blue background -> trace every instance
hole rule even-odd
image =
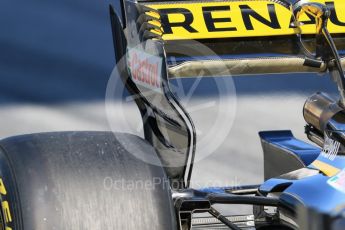
[[[28,0],[23,2],[4,0],[1,4],[0,11],[0,23],[1,27],[0,40],[0,103],[19,103],[23,102],[38,103],[61,103],[75,101],[87,101],[104,100],[106,84],[114,65],[114,58],[111,32],[108,11],[109,1],[73,0],[66,0],[54,1],[50,0],[42,1]],[[308,94],[318,90],[329,91],[334,91],[334,84],[326,77],[318,77],[300,74],[291,76],[281,75],[266,77],[261,76],[245,78],[236,76],[235,83],[238,94],[274,93],[295,92]],[[212,94],[215,89],[207,87],[209,79],[202,81],[195,95]],[[184,80],[187,88],[192,84],[192,80]],[[112,1],[113,4],[118,5],[119,1]]]

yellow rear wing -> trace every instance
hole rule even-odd
[[[223,69],[230,70],[232,75],[303,72],[321,72],[326,70],[326,64],[321,61],[309,59],[312,55],[306,54],[304,45],[308,44],[311,48],[315,48],[316,21],[314,16],[304,13],[299,18],[300,25],[296,25],[292,9],[299,4],[307,2],[316,2],[326,5],[329,10],[328,30],[332,34],[337,47],[341,55],[345,56],[345,0],[339,0],[210,0],[192,0],[176,1],[144,0],[140,1],[125,0],[137,5],[138,10],[138,16],[134,16],[127,12],[127,19],[138,17],[137,21],[140,37],[145,30],[144,38],[157,38],[165,41],[164,45],[168,59],[168,66],[169,78],[192,77],[201,72],[207,74],[211,71],[218,76],[223,76],[229,73]],[[202,54],[187,54],[190,58],[177,54],[176,50],[183,51],[192,46],[199,50],[197,43],[193,43],[195,40],[213,52],[208,53],[203,51]],[[304,35],[303,46],[300,40],[299,34]],[[344,66],[345,66],[345,59],[341,59]],[[132,27],[130,31],[134,31],[136,27]],[[141,17],[145,14],[146,18]]]
[[[280,36],[292,35],[301,32],[304,34],[315,34],[315,21],[310,15],[303,15],[303,24],[300,31],[296,29],[293,23],[294,19],[290,9],[291,3],[287,1],[281,0],[217,0],[211,1],[192,0],[188,1],[169,1],[139,2],[158,11],[164,32],[162,36],[164,40],[205,39],[247,37]],[[331,15],[328,27],[329,31],[333,34],[340,34],[345,33],[345,0],[312,0],[327,5],[331,11]]]

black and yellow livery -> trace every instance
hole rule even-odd
[[[336,218],[317,225],[319,230],[330,229],[334,230],[343,229],[345,225],[336,225],[338,219],[344,221],[345,209],[340,208],[345,202],[345,124],[345,78],[343,68],[345,64],[344,54],[345,46],[345,2],[338,0],[297,1],[291,0],[225,0],[205,1],[191,0],[181,1],[125,0],[123,4],[124,14],[118,15],[112,10],[112,24],[117,66],[124,85],[133,96],[142,115],[145,138],[156,150],[172,187],[177,224],[179,230],[192,229],[194,212],[206,212],[231,229],[248,229],[247,220],[252,217],[251,227],[258,229],[315,229],[315,224],[309,224],[310,214],[321,218]],[[307,99],[305,111],[311,111],[305,118],[307,123],[306,134],[313,144],[296,139],[290,131],[276,131],[260,132],[264,155],[265,182],[260,185],[251,185],[238,188],[226,187],[195,189],[191,188],[190,183],[196,149],[197,138],[193,121],[169,87],[169,80],[173,78],[222,76],[282,73],[297,73],[295,72],[330,73],[337,84],[341,101],[333,101],[322,95],[317,94]],[[149,62],[146,57],[154,57],[161,60],[160,81],[152,88],[137,80],[138,69],[132,65],[132,52],[142,57],[141,63]],[[227,218],[215,209],[214,204],[248,204],[253,206],[253,216]],[[203,223],[197,225],[201,230],[219,226],[198,221]],[[273,213],[267,213],[265,206],[277,207]],[[325,126],[316,126],[319,121],[324,122]],[[324,198],[329,194],[333,199]],[[330,130],[333,136],[327,137]],[[182,167],[173,167],[177,163]],[[299,215],[301,209],[304,215]]]

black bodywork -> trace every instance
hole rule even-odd
[[[189,115],[169,88],[169,78],[192,76],[192,72],[187,65],[186,71],[176,71],[178,67],[187,64],[194,68],[187,56],[180,56],[176,50],[188,46],[189,40],[164,40],[164,26],[161,22],[164,13],[150,8],[150,4],[161,1],[129,1],[122,1],[122,13],[117,15],[111,5],[110,11],[118,73],[126,88],[134,97],[142,116],[146,139],[156,150],[163,164],[171,185],[176,216],[180,229],[188,229],[192,228],[193,212],[207,212],[231,229],[240,229],[241,223],[245,229],[246,219],[225,217],[211,205],[218,204],[244,204],[253,205],[254,224],[257,229],[295,229],[298,225],[302,229],[342,229],[342,211],[332,212],[316,208],[311,202],[303,200],[311,190],[313,184],[325,183],[325,172],[318,168],[309,166],[317,160],[322,150],[324,135],[307,121],[306,133],[310,140],[320,146],[312,145],[296,139],[290,131],[260,132],[265,158],[265,184],[242,186],[238,188],[229,187],[197,189],[189,188],[194,159],[196,138],[194,125]],[[233,69],[234,74],[241,75],[284,72],[330,72],[339,89],[340,99],[339,105],[343,107],[344,93],[344,74],[342,68],[343,61],[341,57],[345,48],[344,34],[338,34],[331,37],[326,27],[328,18],[334,21],[334,10],[318,3],[306,3],[302,1],[277,1],[273,0],[268,2],[279,4],[291,10],[296,21],[291,24],[298,28],[299,13],[303,11],[309,15],[311,24],[316,24],[317,30],[316,35],[303,36],[299,34],[273,37],[204,39],[197,41],[209,48],[224,60],[238,65],[239,61],[248,64],[249,68]],[[161,83],[159,87],[161,94],[140,86],[131,72],[128,53],[132,49],[138,49],[153,56],[161,58],[162,64],[160,75]],[[281,61],[264,68],[260,68],[260,64],[274,60]],[[340,192],[334,207],[343,202],[343,196]],[[207,63],[208,54],[195,61],[196,65],[200,61]],[[275,212],[267,212],[264,207],[277,207]],[[153,26],[149,21],[155,21],[161,26]],[[317,222],[310,223],[311,218],[320,218]],[[315,51],[307,52],[306,48],[315,47]],[[152,100],[158,96],[159,100]],[[328,7],[335,6],[329,3]]]

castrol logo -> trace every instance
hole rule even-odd
[[[162,58],[160,57],[149,54],[141,50],[133,48],[128,51],[128,65],[131,77],[134,82],[138,85],[148,88],[157,92],[161,92],[161,80],[160,75],[161,77],[162,63]]]

